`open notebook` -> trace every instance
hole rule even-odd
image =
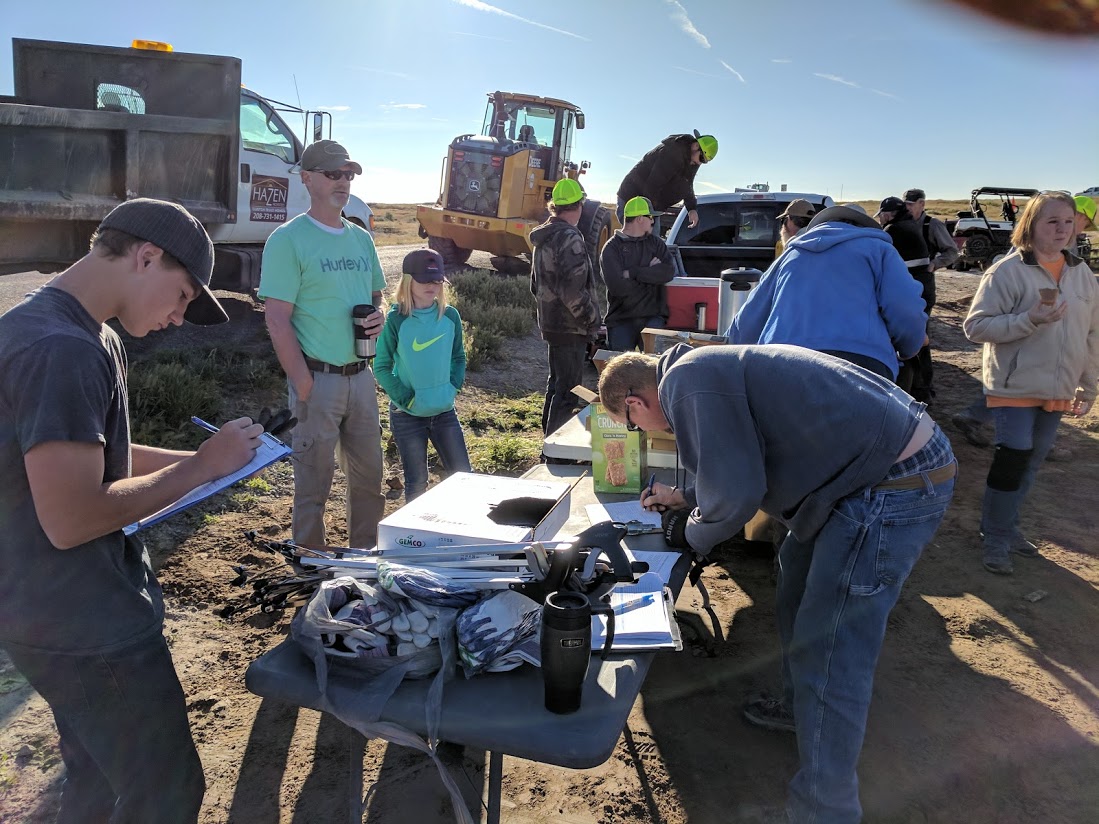
[[[257,449],[251,461],[241,469],[224,477],[200,485],[165,508],[124,528],[123,532],[128,535],[170,517],[223,490],[240,480],[247,478],[290,454],[292,449],[268,433],[262,433],[261,444]]]

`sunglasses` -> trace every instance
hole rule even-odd
[[[625,406],[626,427],[628,431],[633,432],[639,431],[639,427],[632,421],[630,414],[630,406],[627,402]],[[631,388],[625,397],[628,398],[634,396]]]
[[[321,173],[330,180],[337,181],[342,178],[348,181],[353,181],[357,174],[351,170],[327,171],[318,169],[314,169],[309,171],[311,171]]]

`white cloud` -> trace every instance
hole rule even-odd
[[[794,62],[790,59],[782,58],[770,59],[772,63],[784,64],[788,64]]]
[[[700,181],[695,184],[715,191],[725,192],[730,190],[726,187],[722,186],[705,181]]]
[[[671,67],[674,69],[683,72],[700,76],[719,79],[723,76],[702,72],[697,70],[691,69],[676,65]]]
[[[814,72],[813,75],[820,78],[855,88],[861,88],[858,84],[851,81],[847,80],[840,76],[832,74],[818,73]]]
[[[722,66],[734,75],[735,75],[740,82],[746,84],[746,81],[742,75],[736,70],[724,61],[723,60],[719,60]]]
[[[581,35],[554,27],[528,19],[483,2],[479,0],[451,0],[457,4],[478,11],[495,14],[510,19],[560,34],[586,41],[591,40]]]
[[[388,104],[379,104],[379,108],[387,111],[400,109],[407,110],[415,110],[427,108],[426,104],[418,103],[395,103],[391,102]]]
[[[347,105],[322,105],[317,107],[318,110],[340,112],[350,111],[351,107]]]
[[[675,0],[664,0],[668,5],[674,8],[671,15],[672,19],[678,24],[680,29],[704,48],[710,48],[710,44],[707,38],[698,30],[690,19],[684,6]]]
[[[636,157],[620,154],[619,153],[618,157],[633,163],[637,162],[641,159]]]

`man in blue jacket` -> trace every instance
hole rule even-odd
[[[956,464],[947,438],[919,404],[890,381],[838,359],[793,346],[714,346],[691,349],[681,343],[659,358],[638,353],[621,354],[609,361],[599,380],[600,398],[611,417],[633,429],[674,432],[682,465],[692,482],[682,490],[659,483],[641,495],[643,506],[664,508],[664,535],[668,544],[704,559],[716,544],[735,535],[760,508],[791,529],[781,548],[776,610],[783,650],[784,698],[759,700],[744,709],[750,721],[770,728],[796,731],[801,766],[790,785],[788,812],[791,821],[860,822],[861,816],[856,768],[864,736],[875,671],[889,615],[910,572],[937,529],[952,497]]]
[[[927,320],[919,284],[912,278],[888,236],[873,219],[845,206],[832,206],[815,215],[804,233],[794,238],[751,293],[726,332],[731,344],[793,344],[842,358],[894,382],[898,373],[898,351],[902,358],[914,356],[924,342]]]

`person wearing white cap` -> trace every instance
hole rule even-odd
[[[125,354],[120,338],[105,322],[113,318],[134,338],[187,321],[205,326],[228,320],[209,288],[214,250],[204,227],[180,205],[138,198],[118,206],[106,216],[94,234],[89,253],[0,318],[0,560],[0,646],[53,711],[66,770],[58,821],[162,822],[188,824],[197,820],[205,787],[202,767],[189,729],[186,701],[163,635],[164,601],[143,542],[123,528],[160,510],[198,486],[242,468],[252,459],[264,427],[245,418],[230,421],[192,453],[131,444]]]

